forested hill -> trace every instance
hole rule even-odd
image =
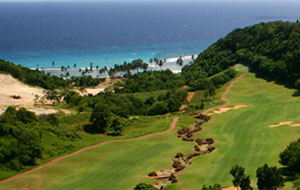
[[[65,80],[62,78],[54,76],[52,76],[49,74],[44,74],[44,73],[37,70],[33,70],[19,65],[16,65],[10,62],[5,61],[1,59],[0,60],[0,73],[10,74],[10,75],[26,84],[34,86],[38,86],[48,90],[51,90],[57,88],[66,88],[74,86],[78,87],[82,87],[95,86],[100,83],[101,79],[93,78],[90,76],[72,77]]]
[[[233,31],[224,38],[219,40],[198,56],[198,57],[194,64],[189,65],[183,68],[183,73],[187,80],[188,81],[192,81],[201,76],[211,76],[237,63],[248,65],[251,71],[256,73],[258,76],[297,87],[299,90],[300,86],[300,23],[294,22],[296,23],[276,21],[277,22],[263,23],[241,29],[237,29]]]

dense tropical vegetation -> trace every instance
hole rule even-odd
[[[241,63],[249,66],[251,72],[255,72],[257,76],[269,79],[295,87],[299,89],[300,87],[300,75],[299,71],[300,59],[300,22],[289,22],[275,21],[277,22],[263,23],[241,29],[237,29],[218,41],[198,56],[194,64],[188,65],[183,68],[183,73],[188,83],[197,80],[199,77],[204,78],[215,74],[224,70],[237,63]]]
[[[136,59],[138,60],[135,60],[130,63],[124,62],[124,64],[122,65],[114,65],[114,67],[108,70],[108,74],[113,78],[118,77],[122,77],[128,75],[132,75],[132,73],[137,73],[141,70],[146,71],[148,68],[148,64],[146,63],[144,63],[144,61],[140,59]]]
[[[96,78],[92,78],[91,76],[73,77],[66,79],[60,77],[52,76],[49,74],[44,74],[44,73],[37,70],[33,70],[29,68],[23,67],[19,65],[16,65],[10,62],[5,61],[0,59],[0,72],[12,75],[15,78],[27,84],[34,86],[38,86],[49,90],[57,88],[70,88],[74,86],[80,87],[95,86],[101,82],[101,80]]]
[[[186,102],[187,91],[203,91],[210,97],[214,97],[217,89],[235,77],[237,73],[231,66],[238,63],[246,65],[259,76],[285,84],[300,89],[300,61],[300,24],[287,22],[272,22],[270,23],[263,23],[250,27],[235,30],[226,37],[218,41],[201,54],[194,63],[184,67],[181,74],[174,74],[170,70],[152,71],[147,71],[148,67],[142,60],[138,60],[118,66],[118,65],[108,71],[111,76],[116,78],[121,76],[124,80],[96,95],[82,96],[71,90],[64,91],[62,97],[52,89],[93,86],[98,85],[101,79],[95,79],[89,76],[62,78],[48,75],[36,70],[29,69],[0,60],[0,72],[9,74],[27,84],[41,87],[53,91],[48,91],[48,97],[58,100],[62,99],[63,107],[78,111],[76,116],[86,112],[89,121],[85,128],[85,132],[102,133],[109,135],[122,135],[126,127],[130,125],[130,116],[146,116],[161,115],[179,111],[182,104]],[[43,146],[44,136],[51,136],[62,140],[75,141],[81,137],[71,128],[63,128],[56,115],[45,115],[37,116],[23,108],[17,109],[10,106],[4,114],[0,116],[0,171],[18,171],[25,167],[35,165],[37,159],[42,159],[46,153],[53,156],[59,147],[55,142],[49,149]],[[295,181],[295,186],[299,185],[300,165],[300,138],[297,142],[293,142],[280,155],[280,163],[283,167],[279,168],[266,165],[259,167],[256,172],[258,180],[257,185],[260,190],[282,188],[285,180],[289,179]],[[234,166],[230,172],[233,177],[233,185],[244,190],[252,190],[250,176],[245,174],[245,169],[239,166]],[[150,184],[138,184],[135,189],[156,189]],[[220,185],[216,184],[212,186],[203,186],[202,189],[220,189]],[[106,73],[107,69],[103,69],[98,72]],[[179,59],[178,64],[182,66],[182,59]],[[161,68],[163,62],[157,61]],[[186,84],[189,88],[183,88]]]
[[[46,135],[50,135],[54,138],[71,141],[75,140],[80,137],[71,129],[65,129],[60,125],[56,116],[52,114],[50,115],[43,115],[37,116],[32,112],[29,111],[24,108],[17,109],[13,107],[8,107],[6,111],[0,117],[0,171],[11,170],[19,171],[25,167],[23,166],[28,166],[36,164],[36,160],[43,158],[43,152],[52,151],[50,152],[54,152],[59,150],[60,146],[53,147],[49,150],[50,147],[44,147],[42,142]]]
[[[119,83],[119,88],[115,88],[116,93],[127,93],[144,92],[148,91],[148,92],[160,90],[174,89],[183,87],[185,83],[184,79],[181,75],[175,74],[170,70],[168,68],[167,70],[159,71],[150,71],[138,73],[134,75],[130,75],[126,77],[124,83]]]

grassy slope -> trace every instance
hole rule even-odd
[[[157,135],[137,140],[133,140],[106,144],[98,148],[85,151],[82,153],[62,160],[52,165],[46,167],[38,171],[9,182],[4,184],[0,184],[0,189],[28,189],[32,190],[37,189],[54,189],[52,190],[79,189],[87,190],[90,189],[121,189],[133,189],[134,185],[142,180],[150,182],[152,180],[140,178],[142,175],[146,175],[153,170],[156,170],[171,166],[171,162],[170,158],[176,153],[176,149],[187,150],[191,153],[193,149],[189,145],[177,140],[176,131],[174,130],[166,134]],[[153,123],[152,127],[161,129],[168,128],[174,116],[168,116]]]
[[[203,137],[213,137],[216,141],[217,150],[213,154],[200,157],[193,160],[193,165],[184,170],[177,184],[172,189],[183,190],[199,190],[203,184],[220,183],[224,186],[231,186],[231,178],[228,172],[233,165],[238,164],[246,167],[246,171],[254,181],[256,167],[266,163],[273,165],[278,165],[278,154],[292,141],[300,137],[300,127],[296,128],[285,126],[270,129],[268,125],[283,121],[294,120],[300,122],[300,100],[291,96],[294,90],[288,90],[281,86],[255,78],[253,74],[246,74],[231,90],[227,97],[231,101],[231,105],[248,104],[249,108],[242,108],[218,115],[213,116],[212,120],[203,126],[204,130],[196,135]],[[141,177],[151,171],[167,168],[171,166],[170,158],[177,152],[191,153],[194,144],[180,141],[176,136],[176,130],[159,135],[131,141],[112,143],[93,149],[60,161],[43,169],[33,173],[0,185],[0,190],[21,189],[66,190],[64,189],[85,190],[101,189],[110,190],[133,189],[134,185],[140,182],[154,182]],[[177,126],[186,126],[194,120],[187,116],[182,115]],[[158,127],[166,127],[171,123],[172,117],[168,117],[154,124]]]
[[[130,124],[124,131],[124,135],[120,136],[108,136],[101,134],[92,134],[86,133],[83,129],[83,125],[89,124],[89,119],[90,115],[88,112],[83,114],[63,115],[63,114],[59,116],[60,123],[62,128],[71,128],[75,129],[77,133],[81,138],[73,141],[61,139],[51,133],[46,133],[42,136],[44,141],[43,144],[44,150],[43,155],[43,159],[36,161],[38,165],[46,163],[56,158],[57,157],[69,154],[79,149],[105,141],[115,139],[122,139],[135,137],[168,129],[170,125],[159,125],[167,119],[166,116],[142,116],[132,119]],[[32,166],[24,167],[24,170],[18,172],[14,171],[0,171],[0,179],[4,179],[8,177],[13,176],[17,174],[33,168]]]
[[[176,189],[198,189],[204,184],[209,184],[220,183],[224,186],[231,186],[231,178],[229,171],[233,165],[238,164],[246,167],[246,173],[251,174],[251,177],[255,184],[255,172],[257,168],[265,163],[272,165],[278,165],[279,154],[290,142],[295,140],[300,137],[300,127],[294,128],[283,126],[276,128],[269,128],[268,125],[291,120],[300,122],[300,102],[299,98],[292,97],[294,90],[289,90],[283,87],[260,79],[256,79],[253,74],[248,74],[238,82],[231,90],[227,97],[231,101],[231,105],[248,104],[249,108],[242,108],[218,115],[213,116],[212,120],[203,126],[204,130],[197,136],[204,137],[210,136],[216,140],[217,151],[210,155],[203,157],[196,158],[192,167],[187,168],[184,173],[179,178],[179,182],[176,186]]]

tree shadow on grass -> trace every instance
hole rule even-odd
[[[83,126],[83,128],[86,133],[93,134],[99,134],[102,132],[96,127],[95,127],[91,124],[87,124]]]
[[[293,93],[293,97],[297,97],[300,96],[300,91],[298,90]]]

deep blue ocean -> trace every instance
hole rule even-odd
[[[55,61],[57,67],[76,64],[83,67],[89,65],[92,61],[94,65],[105,66],[110,66],[139,58],[147,60],[152,57],[164,58],[192,54],[198,54],[210,45],[237,27],[243,27],[262,22],[277,20],[294,21],[300,18],[300,3],[282,3],[278,4],[272,3],[205,3],[197,2],[167,3],[151,2],[138,3],[78,2],[47,2],[39,3],[0,3],[0,58],[29,67],[52,67],[51,61]]]

